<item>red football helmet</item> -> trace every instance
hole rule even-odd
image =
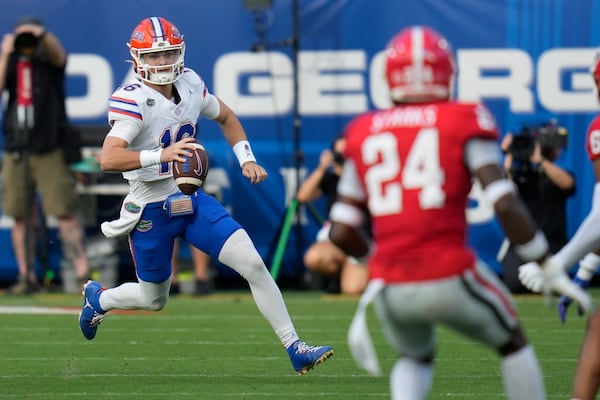
[[[161,85],[172,83],[176,81],[182,73],[184,68],[184,62],[185,44],[182,35],[174,24],[161,17],[151,17],[141,21],[132,33],[128,45],[133,60],[134,70],[139,78],[150,83]],[[157,52],[164,52],[174,59],[174,62],[166,65],[155,65],[151,66],[143,59],[148,55],[152,53],[156,56]],[[167,59],[166,55],[163,59]]]
[[[594,62],[590,70],[591,73],[595,83],[598,97],[600,98],[600,49],[598,49],[598,50],[595,57]]]
[[[386,49],[386,76],[393,102],[418,102],[450,98],[455,72],[454,62],[451,48],[447,40],[433,29],[421,26],[413,26],[403,30],[392,38]]]

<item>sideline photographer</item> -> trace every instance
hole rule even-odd
[[[315,242],[309,246],[304,255],[304,263],[308,270],[330,279],[327,291],[331,293],[339,293],[353,295],[359,295],[364,291],[368,280],[368,266],[358,263],[356,259],[349,257],[329,239],[330,222],[326,221],[320,229]],[[302,183],[297,194],[297,199],[302,203],[307,203],[322,197],[327,199],[327,216],[336,197],[337,184],[342,173],[345,159],[343,155],[346,143],[345,137],[341,135],[334,138],[329,149],[322,150],[319,160],[319,163],[312,173]]]
[[[551,252],[557,252],[567,241],[567,229],[566,206],[567,199],[575,193],[575,180],[572,174],[555,162],[567,146],[568,136],[568,130],[558,125],[554,120],[549,123],[537,126],[525,126],[518,135],[514,136],[509,133],[504,137],[501,146],[505,154],[505,169],[515,183],[522,198],[535,220],[546,236],[549,243]],[[528,291],[521,284],[518,278],[518,267],[525,262],[518,257],[511,245],[501,259],[503,270],[503,279],[513,294]]]
[[[56,35],[49,31],[41,20],[34,16],[24,16],[15,23],[14,31],[4,34],[0,46],[0,92],[6,91],[6,102],[3,106],[3,130],[4,138],[2,164],[3,187],[2,194],[2,213],[15,219],[11,234],[19,274],[17,283],[9,291],[14,294],[27,294],[39,289],[40,280],[34,268],[35,227],[43,222],[32,212],[36,206],[34,195],[38,190],[43,204],[43,214],[57,217],[64,259],[74,268],[78,279],[85,283],[89,274],[89,266],[83,243],[83,230],[77,219],[78,196],[75,190],[74,178],[68,164],[69,160],[66,144],[71,142],[73,132],[69,127],[65,104],[65,74],[67,53]]]

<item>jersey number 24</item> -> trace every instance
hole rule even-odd
[[[402,213],[403,209],[403,191],[419,189],[418,202],[421,209],[430,209],[443,208],[445,201],[445,194],[442,189],[445,177],[439,161],[439,136],[437,128],[424,128],[419,130],[405,160],[401,160],[398,151],[397,137],[389,131],[368,137],[364,142],[361,149],[363,162],[368,166],[365,175],[366,188],[369,195],[369,208],[373,216],[379,216]]]

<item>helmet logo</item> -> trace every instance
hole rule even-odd
[[[136,31],[133,32],[131,36],[131,40],[142,41],[144,40],[144,33],[136,30]]]
[[[179,31],[177,27],[173,26],[172,27],[172,32],[173,36],[181,39],[183,38],[182,34]]]

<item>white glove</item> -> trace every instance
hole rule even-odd
[[[519,279],[524,286],[536,293],[542,293],[546,296],[547,300],[551,300],[552,293],[567,296],[576,301],[585,312],[591,311],[592,307],[592,300],[588,293],[572,281],[563,268],[555,262],[551,258],[547,258],[545,262],[541,265],[536,262],[531,262],[524,264],[519,267]]]
[[[532,261],[528,263],[524,264],[519,267],[519,279],[524,286],[530,290],[534,292],[538,293],[542,292],[544,281],[544,275],[542,270],[537,262]]]

